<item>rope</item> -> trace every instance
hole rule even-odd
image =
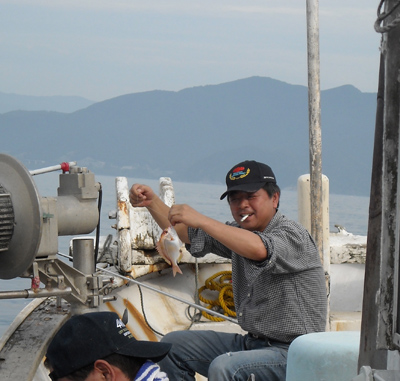
[[[381,26],[382,21],[386,19],[388,17],[399,7],[400,3],[400,1],[399,1],[387,12],[382,12],[382,7],[385,1],[386,0],[381,0],[377,10],[378,17],[374,25],[375,31],[379,33],[386,33],[397,26],[400,22],[400,16],[398,15],[395,16],[394,20],[384,26]]]
[[[205,285],[199,288],[198,292],[200,301],[206,304],[208,309],[222,309],[225,316],[236,317],[236,313],[234,310],[234,306],[232,284],[232,271],[222,271],[215,274],[209,278],[205,281]],[[215,291],[219,293],[216,299],[207,299],[201,294],[206,290]],[[206,318],[213,321],[224,321],[223,318],[216,317],[211,315],[205,311],[202,311],[202,315]]]

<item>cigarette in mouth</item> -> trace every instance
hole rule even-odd
[[[245,221],[249,216],[249,214],[244,215],[241,219],[241,222]]]

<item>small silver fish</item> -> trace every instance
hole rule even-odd
[[[156,248],[159,253],[166,261],[166,262],[172,266],[173,276],[174,276],[178,273],[182,274],[182,272],[178,265],[178,264],[182,257],[183,251],[182,244],[175,229],[171,226],[163,231],[157,244]]]

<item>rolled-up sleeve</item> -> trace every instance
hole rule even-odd
[[[186,244],[186,249],[190,252],[192,256],[197,257],[202,257],[209,253],[211,253],[227,258],[232,259],[232,254],[231,250],[200,229],[189,228],[188,229],[188,233],[190,244]]]

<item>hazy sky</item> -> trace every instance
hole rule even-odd
[[[201,0],[0,0],[0,92],[30,95],[78,95],[97,101],[129,93],[153,90],[178,90],[199,85],[216,84],[253,76],[270,77],[293,84],[307,85],[306,6],[306,0]],[[373,29],[379,0],[319,0],[320,31],[321,90],[351,83],[363,92],[377,92],[380,36]]]

